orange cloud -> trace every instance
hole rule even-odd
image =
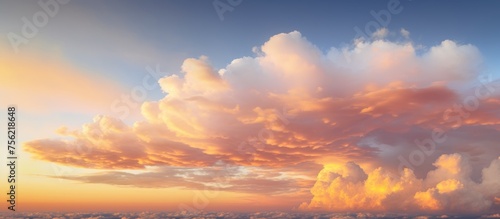
[[[161,100],[142,103],[141,111],[144,119],[129,126],[117,119],[107,116],[97,116],[93,122],[83,125],[81,130],[60,129],[63,139],[44,139],[25,142],[24,149],[40,159],[67,165],[99,169],[142,169],[149,167],[209,168],[220,162],[236,166],[276,169],[289,167],[283,177],[291,180],[304,172],[298,167],[305,163],[328,164],[334,161],[354,161],[346,166],[326,166],[313,189],[315,196],[306,208],[345,209],[377,209],[392,206],[401,210],[416,206],[423,209],[458,209],[445,202],[451,195],[468,188],[466,183],[452,175],[455,170],[476,180],[481,179],[480,171],[500,156],[497,143],[500,139],[499,114],[494,110],[500,102],[494,88],[481,90],[481,100],[474,92],[462,91],[475,83],[470,80],[479,74],[480,55],[473,45],[460,45],[448,40],[418,55],[413,44],[378,40],[371,42],[360,41],[348,48],[333,48],[325,55],[298,32],[274,35],[261,48],[262,54],[233,60],[228,66],[218,71],[212,67],[206,57],[184,60],[181,74],[166,76],[158,81],[166,96]],[[435,146],[432,153],[422,155],[421,163],[397,178],[393,176],[399,165],[398,155],[406,157],[421,146],[436,128],[443,130],[447,140]],[[436,163],[438,170],[430,163],[441,155],[459,153],[470,156],[470,174],[457,164],[449,157]],[[111,175],[67,178],[76,180],[105,183]],[[464,109],[464,103],[472,95],[481,107]],[[270,185],[302,188],[300,183],[266,182]],[[437,172],[450,178],[429,177],[425,182],[417,179]],[[327,188],[326,184],[345,193],[340,195]],[[234,190],[252,192],[233,185],[227,186]],[[255,184],[264,183],[264,181],[244,179]],[[138,180],[133,185],[138,186],[149,183]],[[302,181],[310,181],[310,173]],[[361,166],[370,168],[368,174]],[[455,205],[469,206],[469,202]],[[262,192],[271,192],[267,186]],[[400,201],[410,196],[410,201]],[[188,184],[197,189],[197,184]],[[486,204],[476,208],[484,209]]]
[[[470,165],[466,159],[457,153],[449,155],[443,155],[433,164],[437,169],[430,171],[424,179],[417,179],[411,170],[406,169],[401,173],[395,174],[380,168],[367,173],[358,165],[351,162],[344,165],[326,165],[318,175],[317,180],[311,192],[314,196],[309,203],[303,203],[300,207],[304,210],[331,210],[345,212],[360,211],[383,212],[397,210],[407,212],[429,211],[431,212],[476,213],[488,211],[493,205],[495,199],[500,195],[500,182],[492,182],[498,178],[498,171],[500,167],[500,158],[493,160],[489,166],[483,169],[481,183],[476,182],[470,179]]]

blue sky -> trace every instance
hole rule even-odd
[[[387,1],[311,1],[306,3],[302,1],[244,1],[233,10],[224,13],[224,21],[219,20],[211,1],[150,1],[146,2],[120,1],[109,1],[103,2],[87,1],[85,2],[73,2],[75,7],[91,11],[105,24],[113,28],[124,28],[164,53],[178,52],[187,56],[196,57],[202,54],[208,55],[216,66],[223,67],[234,58],[251,55],[251,47],[260,45],[274,34],[298,30],[311,41],[324,50],[351,42],[356,34],[353,28],[357,26],[363,29],[367,22],[374,20],[370,12],[387,9]],[[496,1],[481,1],[473,3],[469,1],[400,1],[403,10],[400,14],[392,15],[391,21],[387,27],[391,30],[398,30],[403,27],[416,35],[411,36],[415,42],[427,45],[435,45],[446,39],[451,39],[466,44],[470,43],[478,46],[486,57],[492,56],[500,47],[496,41],[500,36],[500,30],[491,24],[500,19],[498,8],[500,4]]]
[[[246,56],[253,56],[252,47],[261,45],[273,35],[297,30],[326,53],[330,47],[341,47],[351,43],[356,34],[353,28],[358,27],[363,30],[367,23],[376,19],[369,13],[387,9],[387,1],[280,1],[243,1],[232,10],[225,12],[223,22],[219,18],[211,1],[74,1],[61,7],[61,15],[50,21],[47,27],[41,30],[38,37],[45,39],[50,43],[63,46],[68,58],[74,62],[90,69],[96,69],[103,74],[115,80],[123,80],[124,84],[134,85],[135,77],[120,77],[123,73],[142,72],[143,66],[158,63],[168,72],[177,73],[184,58],[207,55],[216,68],[222,68],[235,58]],[[494,25],[500,18],[499,1],[413,1],[403,0],[399,2],[403,9],[401,13],[392,15],[387,28],[396,32],[403,28],[410,31],[412,40],[417,44],[428,45],[435,45],[448,38],[463,44],[472,44],[478,47],[483,54],[488,67],[496,72],[499,68],[495,61],[495,52],[500,50],[500,45],[497,41],[500,37],[500,29]],[[21,15],[30,16],[35,12],[38,6],[33,2],[2,2],[5,7],[1,7],[3,25],[2,32],[19,31]],[[121,51],[119,47],[127,47],[129,42],[140,41],[139,49],[144,49],[140,55],[143,58],[134,57],[136,62],[124,61],[114,54],[119,53],[138,53],[138,50]],[[109,34],[91,30],[107,29]],[[74,16],[73,11],[81,12],[84,16]],[[85,46],[92,43],[98,47]],[[23,6],[31,3],[31,7]]]

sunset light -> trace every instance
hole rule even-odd
[[[0,218],[373,218],[500,218],[500,89],[499,40],[500,1],[416,1],[412,0],[348,1],[181,0],[111,1],[44,0],[22,1],[6,0],[0,2],[0,83],[1,133],[2,147],[0,172],[3,201]]]

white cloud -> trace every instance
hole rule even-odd
[[[390,31],[386,28],[381,28],[379,29],[372,34],[372,37],[378,39],[382,39],[388,36],[389,32]]]
[[[410,32],[407,30],[403,28],[400,30],[400,33],[404,38],[409,39],[410,35]]]

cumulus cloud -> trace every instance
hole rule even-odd
[[[408,39],[410,36],[410,32],[407,30],[403,28],[400,30],[400,33],[403,37]]]
[[[408,212],[426,211],[464,213],[477,213],[489,211],[494,204],[494,200],[500,196],[500,182],[498,176],[500,172],[500,157],[492,161],[489,166],[483,169],[481,182],[476,182],[471,179],[471,168],[468,160],[459,154],[440,155],[434,165],[436,169],[429,171],[424,179],[417,179],[411,170],[406,168],[402,174],[394,174],[382,168],[377,168],[367,173],[358,165],[352,162],[341,165],[326,165],[318,175],[317,180],[311,191],[314,196],[310,203],[303,203],[300,208],[305,209],[345,211],[390,211],[397,210]]]
[[[481,72],[481,55],[474,45],[462,45],[448,39],[421,52],[410,42],[394,42],[382,39],[370,41],[357,41],[347,48],[332,48],[325,54],[297,31],[274,35],[258,49],[255,57],[244,57],[235,59],[223,69],[213,69],[207,56],[186,59],[181,68],[181,73],[163,77],[158,82],[166,95],[163,99],[142,103],[141,111],[144,119],[129,125],[109,116],[98,116],[79,130],[59,129],[62,138],[33,140],[24,143],[24,149],[40,159],[65,165],[99,169],[143,169],[147,167],[163,167],[208,168],[220,161],[235,166],[251,166],[269,170],[291,167],[287,171],[293,175],[302,174],[307,178],[316,177],[318,167],[308,172],[300,168],[303,163],[327,164],[334,160],[341,162],[354,161],[349,165],[349,174],[336,179],[339,183],[352,184],[353,188],[365,180],[387,189],[370,191],[371,197],[381,195],[372,205],[382,204],[391,189],[401,188],[400,197],[414,192],[402,188],[412,185],[413,177],[420,178],[434,168],[431,162],[443,154],[461,153],[471,157],[472,178],[477,181],[481,175],[473,172],[482,169],[499,156],[499,114],[500,98],[494,94],[498,87],[489,80],[480,83],[475,80]],[[431,154],[423,156],[421,164],[412,166],[413,171],[394,179],[387,174],[395,172],[399,164],[398,155],[407,158],[418,146],[415,142],[429,137],[437,127],[445,133],[447,139],[435,147]],[[365,166],[379,166],[383,169],[368,173],[358,165]],[[440,200],[432,191],[425,190],[419,197],[431,197]],[[95,178],[72,178],[90,182],[106,182]],[[440,186],[461,186],[453,180]],[[378,184],[377,180],[386,180],[386,184]]]
[[[381,28],[379,29],[372,34],[372,38],[373,37],[377,39],[382,39],[388,36],[389,32],[390,31],[386,28]]]

